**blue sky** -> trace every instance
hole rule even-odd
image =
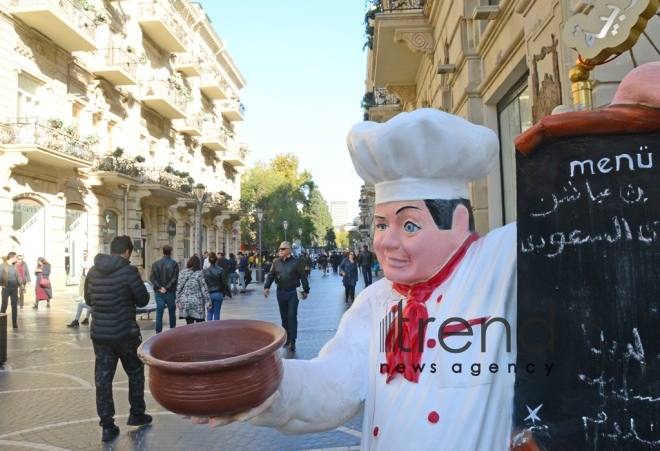
[[[260,0],[250,2],[231,0],[208,0],[202,3],[219,37],[226,42],[228,51],[248,84],[239,94],[246,108],[246,121],[240,124],[239,133],[249,142],[251,149],[248,166],[259,160],[267,160],[279,153],[292,152],[298,156],[303,168],[310,169],[326,201],[349,200],[352,217],[356,216],[361,180],[354,171],[346,146],[346,133],[353,124],[362,120],[361,100],[365,90],[366,53],[361,50],[365,41],[363,34],[364,0],[340,0],[316,3],[291,0],[276,2]]]

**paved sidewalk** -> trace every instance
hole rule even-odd
[[[25,309],[19,310],[18,329],[8,328],[8,361],[0,369],[0,450],[36,449],[51,450],[97,449],[176,450],[182,449],[265,450],[359,450],[362,414],[337,429],[322,433],[288,437],[274,430],[237,422],[221,428],[212,429],[204,425],[194,425],[165,410],[154,401],[150,393],[146,393],[147,410],[155,417],[152,425],[140,428],[125,426],[128,415],[127,378],[120,364],[114,380],[116,421],[121,430],[120,436],[111,444],[103,445],[95,407],[94,370],[94,356],[88,325],[74,329],[65,327],[75,318],[78,288],[74,286],[56,292],[48,310],[43,302],[36,311],[26,302]],[[335,333],[340,317],[349,308],[343,299],[343,288],[340,277],[332,274],[323,278],[319,270],[313,270],[310,281],[311,295],[299,306],[299,334],[295,353],[281,349],[283,358],[311,359]],[[281,324],[274,292],[265,300],[261,285],[250,284],[248,294],[238,295],[222,304],[221,319],[256,318]],[[153,312],[150,319],[138,319],[144,340],[154,334],[155,321]],[[363,282],[358,282],[357,292],[364,288]],[[185,321],[179,320],[177,327],[185,325]]]

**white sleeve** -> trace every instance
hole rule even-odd
[[[281,432],[288,434],[298,434],[330,430],[340,426],[360,412],[367,392],[369,365],[368,359],[371,334],[371,314],[368,299],[364,297],[354,303],[350,310],[342,317],[336,336],[326,344],[314,360],[284,360],[284,377],[281,385],[276,394],[275,403],[263,413],[249,421],[256,425],[276,428]]]

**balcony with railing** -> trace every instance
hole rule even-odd
[[[157,45],[166,52],[187,52],[186,43],[186,35],[182,25],[176,20],[177,14],[168,2],[146,2],[139,4],[137,20],[143,32]]]
[[[381,0],[380,4],[382,11],[389,12],[414,11],[422,11],[424,7],[425,0]]]
[[[229,86],[222,78],[219,72],[212,68],[209,68],[202,71],[199,88],[204,95],[211,100],[224,100],[229,98],[228,94]]]
[[[374,88],[374,90],[365,94],[362,104],[368,115],[369,120],[377,122],[385,122],[401,111],[401,104],[400,100],[396,94],[387,92],[386,88]]]
[[[222,102],[222,114],[227,120],[232,121],[243,121],[245,113],[245,108],[243,104],[237,99],[225,100],[227,101]]]
[[[154,185],[145,187],[159,195],[165,197],[176,197],[180,195],[176,191],[184,193],[191,193],[192,189],[193,179],[186,173],[181,173],[175,170],[170,166],[143,166],[139,168],[139,175],[140,183],[146,185]]]
[[[9,7],[9,13],[22,21],[30,27],[35,29],[69,52],[80,51],[92,51],[100,49],[95,41],[96,26],[94,13],[83,10],[80,2],[73,0],[11,0]]]
[[[6,151],[19,151],[25,155],[30,162],[53,168],[77,169],[81,168],[91,168],[93,164],[95,144],[79,139],[77,135],[68,132],[59,125],[53,126],[48,120],[44,121],[37,118],[26,118],[24,119],[0,122],[0,142]]]
[[[432,28],[424,14],[424,0],[381,0],[380,4],[366,16],[373,18],[367,26],[367,34],[370,35],[368,44],[372,51],[370,75],[375,86],[399,85],[410,84],[414,83],[420,66],[423,54],[433,52],[435,44]]]
[[[181,73],[187,77],[199,77],[202,75],[201,60],[199,56],[192,52],[186,52],[184,53],[173,53],[171,57],[172,59],[172,65],[173,69]]]
[[[181,87],[177,88],[170,82],[166,80],[142,80],[140,87],[140,99],[143,104],[154,110],[164,117],[171,119],[185,119],[187,116],[185,106],[188,100],[189,93],[183,92]]]
[[[234,147],[227,151],[223,159],[226,162],[230,164],[235,167],[246,166],[246,159],[249,152],[249,148],[245,146],[238,147]]]
[[[228,137],[226,132],[216,124],[210,123],[206,123],[203,129],[203,135],[199,140],[202,145],[207,148],[214,151],[226,151],[228,148]]]
[[[138,84],[137,75],[137,67],[138,63],[137,58],[120,48],[115,47],[97,51],[93,58],[91,69],[95,76],[104,78],[113,85],[134,85]]]
[[[203,118],[196,114],[188,114],[186,118],[173,121],[173,126],[181,133],[196,137],[203,136]]]

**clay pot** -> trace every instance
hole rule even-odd
[[[284,329],[272,323],[253,320],[224,320],[198,323],[175,328],[153,336],[144,342],[138,349],[139,358],[149,367],[149,386],[154,399],[167,410],[181,415],[200,416],[227,415],[259,405],[276,391],[283,379],[283,368],[279,350],[287,337]]]

